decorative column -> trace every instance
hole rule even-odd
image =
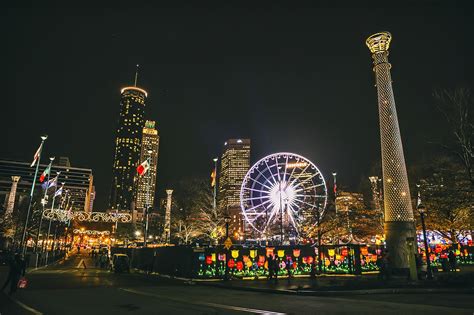
[[[7,207],[3,218],[4,226],[3,231],[0,231],[5,237],[9,238],[13,238],[15,234],[16,227],[12,219],[13,212],[15,203],[17,188],[18,183],[20,179],[20,176],[12,176],[12,183],[10,192],[8,198],[7,203]],[[2,222],[1,218],[0,222]]]
[[[5,214],[5,218],[11,216],[13,212],[14,208],[15,201],[17,188],[18,183],[20,179],[20,176],[12,176],[12,183],[10,193],[8,199],[8,201],[6,210]]]
[[[372,54],[378,97],[383,177],[384,199],[384,227],[386,238],[386,243],[392,267],[396,271],[409,269],[409,255],[411,260],[413,253],[408,249],[407,241],[415,237],[414,217],[412,207],[403,149],[392,87],[392,83],[390,71],[392,65],[388,62],[389,48],[392,37],[389,32],[381,32],[371,36],[365,41]]]
[[[167,200],[165,216],[165,222],[163,234],[163,238],[166,244],[170,242],[170,216],[171,212],[172,196],[173,190],[169,189],[167,191],[166,189],[167,196]]]

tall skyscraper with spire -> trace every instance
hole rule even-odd
[[[125,87],[121,89],[120,110],[116,133],[114,158],[112,169],[112,183],[109,204],[109,209],[128,210],[134,208],[134,199],[135,195],[134,190],[138,180],[136,169],[139,163],[140,159],[142,139],[142,132],[144,125],[145,106],[148,94],[145,90],[137,86],[138,70],[137,64],[134,86]]]
[[[378,98],[382,161],[384,201],[384,227],[386,238],[386,244],[390,254],[393,270],[405,270],[409,268],[409,257],[413,257],[414,249],[409,249],[407,245],[408,239],[413,243],[416,239],[415,232],[414,217],[410,195],[409,186],[402,143],[392,85],[391,72],[390,74],[391,65],[388,60],[389,49],[392,38],[390,32],[382,32],[370,36],[365,42],[372,54]]]
[[[136,209],[141,210],[147,207],[153,207],[156,187],[156,181],[157,167],[159,144],[159,137],[157,129],[155,127],[156,122],[147,120],[142,132],[142,141],[140,163],[148,159],[150,167],[144,175],[138,177],[138,180],[136,194],[136,201],[135,205]]]

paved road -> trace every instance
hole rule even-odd
[[[187,285],[172,280],[150,277],[136,273],[128,274],[116,274],[92,267],[92,262],[87,256],[75,255],[62,264],[31,272],[28,276],[30,284],[28,289],[22,290],[9,299],[4,293],[0,295],[0,315],[19,314],[157,314],[243,314],[247,313],[268,314],[358,314],[436,314],[473,314],[474,308],[472,296],[459,294],[382,295],[359,296],[338,298],[283,295],[230,290],[196,285]],[[83,268],[81,261],[85,262],[87,269]]]

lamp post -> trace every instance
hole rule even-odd
[[[426,229],[424,217],[425,216],[426,208],[420,202],[418,206],[417,205],[417,209],[420,214],[421,221],[422,225],[423,234],[425,251],[426,255],[427,271],[427,278],[432,281],[433,277],[431,267],[428,242],[426,233]]]
[[[213,202],[213,208],[215,211],[217,204],[217,187],[216,183],[217,175],[217,163],[218,159],[217,157],[213,159],[214,163],[214,177]]]
[[[41,229],[43,218],[44,213],[47,203],[47,197],[48,187],[46,187],[43,198],[41,201],[42,206],[42,210],[39,223],[38,228],[36,239],[36,244],[35,251],[39,251],[39,240]],[[50,176],[52,164],[55,159],[55,157],[51,157],[49,158],[50,160],[49,167],[50,171],[48,172],[46,182],[48,183],[50,179]]]
[[[225,281],[229,280],[229,270],[228,263],[229,255],[229,251],[226,247],[225,260],[225,275],[224,279]],[[231,218],[227,213],[224,218],[225,225],[226,231],[226,241],[229,237],[229,224],[231,220]]]

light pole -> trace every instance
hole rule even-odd
[[[417,209],[420,214],[421,221],[422,225],[423,234],[425,251],[426,255],[427,271],[427,278],[432,281],[433,277],[431,267],[429,249],[427,237],[426,233],[426,229],[424,217],[425,216],[426,208],[420,202],[418,206],[417,205]]]
[[[46,187],[43,198],[41,201],[42,206],[42,210],[39,223],[36,239],[36,244],[35,251],[38,251],[39,247],[39,240],[40,234],[45,208],[47,204],[47,196],[48,188],[46,185]],[[47,175],[46,183],[48,183],[50,179],[50,176],[52,164],[55,158],[56,157],[50,157],[50,162],[48,167],[50,170]]]
[[[46,252],[45,265],[47,265],[48,261],[49,252],[48,250],[48,246],[50,235],[51,229],[52,219],[49,219],[48,231],[47,236],[47,240],[45,248]],[[51,209],[52,215],[54,218],[54,209],[55,201],[57,190],[57,182],[59,180],[59,176],[61,172],[56,172],[57,176],[56,177],[57,180],[56,179],[55,189],[53,197]]]
[[[218,159],[217,157],[213,159],[214,163],[214,177],[213,202],[213,208],[215,211],[217,204],[217,181],[216,183],[217,175],[217,163]]]
[[[144,230],[144,246],[146,249],[147,245],[148,227],[149,211],[152,206],[150,191],[150,187],[152,183],[152,177],[151,169],[148,173],[147,194],[145,210],[145,215],[144,219],[145,223]],[[150,166],[151,164],[151,154],[153,153],[152,149],[147,151],[148,155],[148,162]]]
[[[228,265],[229,255],[229,251],[226,246],[225,261],[225,275],[224,279],[225,281],[229,280],[229,269]],[[224,218],[224,219],[226,231],[226,242],[229,237],[229,224],[231,220],[231,218],[227,212]]]
[[[39,148],[37,152],[38,154],[37,160],[36,161],[35,159],[33,163],[37,162],[36,163],[36,165],[34,177],[32,183],[28,207],[27,214],[24,225],[20,247],[21,252],[24,254],[26,250],[26,246],[25,242],[26,238],[28,223],[31,210],[32,201],[33,197],[36,180],[38,174],[39,166],[41,159],[41,155],[43,147],[45,140],[49,137],[46,135],[44,135],[40,137],[42,140]],[[36,155],[35,158],[36,159]]]

